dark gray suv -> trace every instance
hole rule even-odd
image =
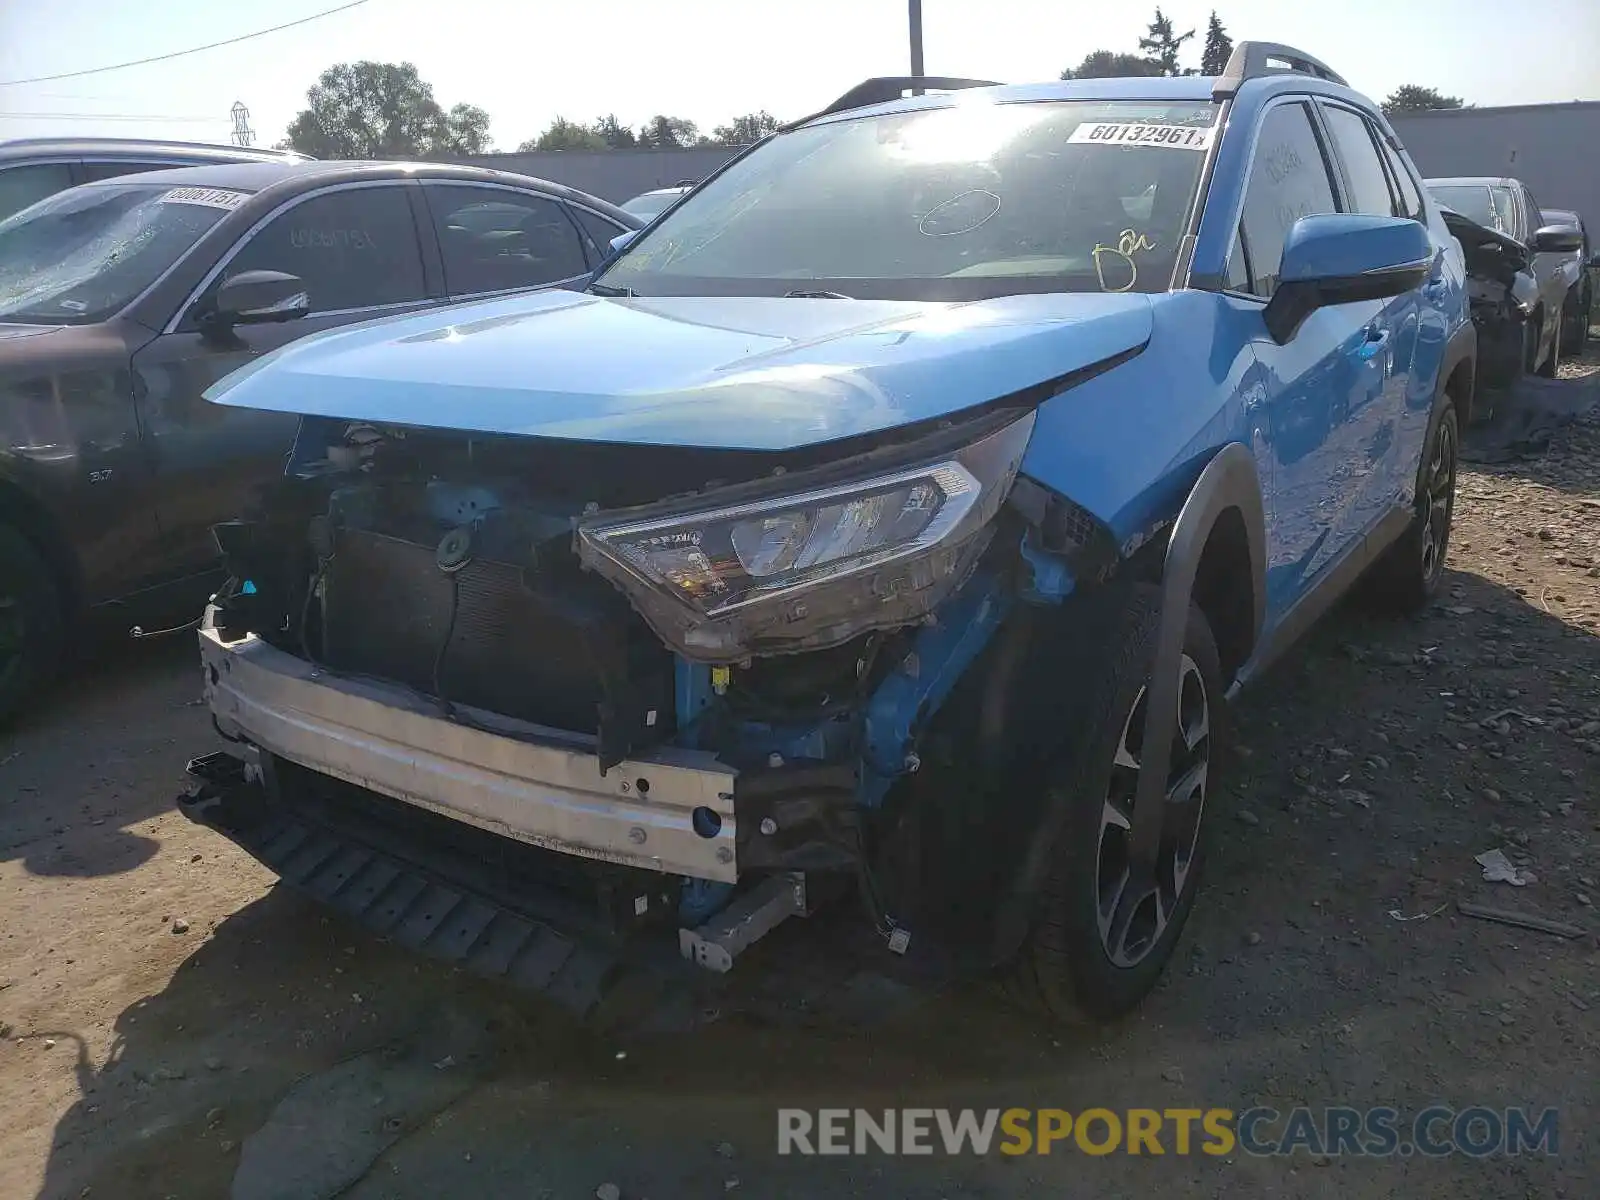
[[[262,150],[228,145],[111,138],[37,138],[0,141],[0,220],[48,196],[72,186],[150,170],[229,163],[310,161],[308,156],[291,151]]]

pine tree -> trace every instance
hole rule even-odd
[[[1222,75],[1233,50],[1233,41],[1228,35],[1216,12],[1213,10],[1210,16],[1202,57],[1200,72],[1202,76],[1213,77]]]
[[[1195,36],[1195,31],[1191,30],[1180,36],[1174,36],[1173,24],[1157,7],[1154,18],[1147,30],[1148,35],[1139,39],[1139,47],[1146,55],[1160,64],[1162,75],[1175,76],[1182,73],[1178,66],[1178,54],[1182,44]]]

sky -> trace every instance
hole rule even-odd
[[[559,115],[586,121],[609,111],[635,126],[656,113],[689,117],[705,132],[733,116],[763,108],[786,119],[813,111],[864,78],[908,70],[906,0],[377,0],[280,32],[165,62],[49,82],[13,85],[9,81],[105,66],[248,34],[335,7],[349,0],[141,0],[0,0],[0,138],[66,134],[230,140],[232,104],[244,102],[259,146],[280,141],[320,71],[334,63],[362,59],[414,62],[444,107],[465,100],[489,111],[495,149],[512,150]],[[1600,4],[1593,0],[1542,0],[1536,20],[1508,20],[1506,0],[1342,0],[1329,6],[1268,0],[1166,0],[1162,6],[1179,30],[1200,30],[1185,48],[1185,65],[1197,65],[1207,17],[1214,6],[1233,38],[1287,42],[1323,59],[1375,100],[1410,82],[1484,106],[1600,98]],[[1052,78],[1096,48],[1133,51],[1154,6],[1073,0],[923,0],[926,71],[1017,82]]]

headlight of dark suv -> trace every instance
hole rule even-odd
[[[689,659],[713,663],[735,661],[757,654],[789,653],[838,645],[870,629],[904,625],[926,615],[963,581],[989,540],[990,524],[1011,486],[1036,419],[1031,412],[942,455],[823,486],[792,485],[786,493],[768,489],[726,505],[685,510],[678,506],[597,516],[579,523],[578,544],[581,561],[619,585],[665,643]]]

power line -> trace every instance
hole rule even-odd
[[[357,7],[369,0],[352,0],[348,3],[290,22],[217,42],[132,61],[99,67],[38,77],[10,80],[0,80],[0,86],[15,86],[76,78],[169,60],[242,42],[301,25]]]
[[[13,119],[86,120],[105,121],[191,123],[224,123],[228,118],[213,116],[186,116],[163,114],[124,114],[69,112],[0,112],[0,120]]]

